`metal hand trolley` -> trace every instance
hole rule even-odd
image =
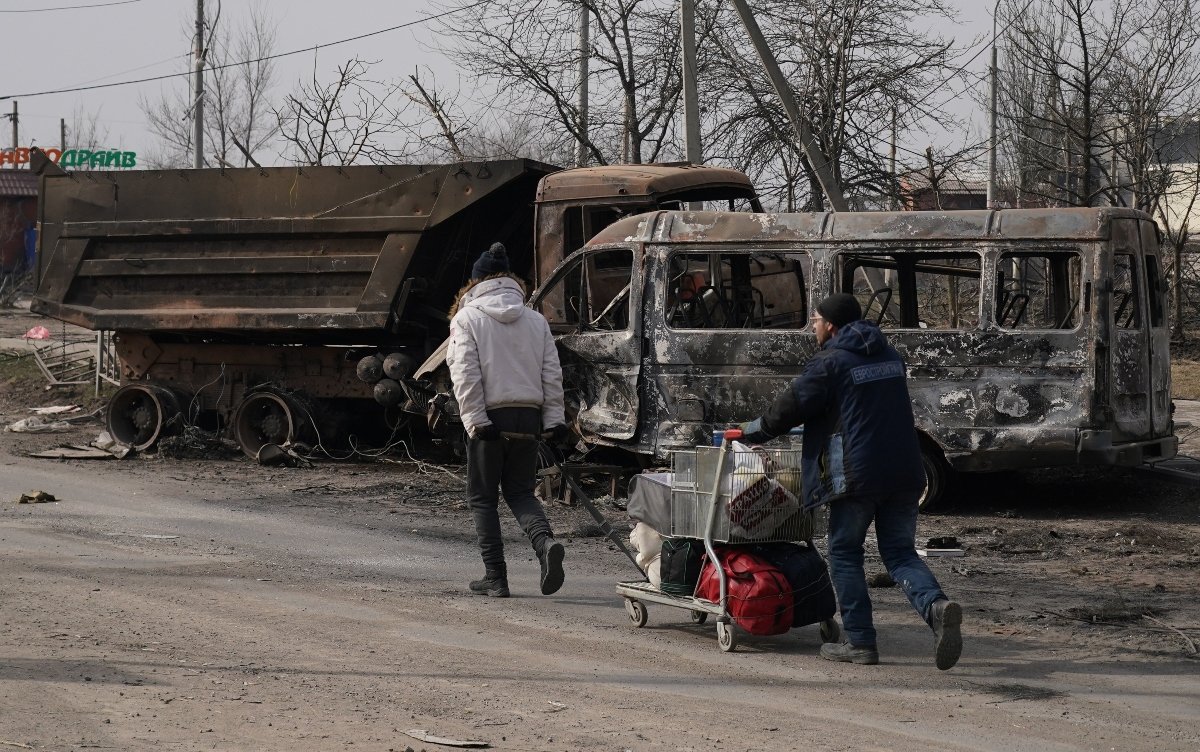
[[[692,596],[678,596],[660,591],[648,581],[619,582],[615,591],[624,598],[629,620],[637,628],[643,627],[648,620],[647,603],[689,610],[692,623],[705,624],[710,614],[715,615],[718,644],[723,652],[736,650],[738,640],[728,608],[728,579],[714,548],[714,543],[806,542],[811,548],[816,515],[799,507],[795,513],[763,537],[746,537],[746,531],[733,524],[727,511],[730,499],[761,478],[763,473],[740,471],[739,455],[753,453],[755,461],[762,462],[777,481],[800,499],[800,448],[758,448],[746,453],[731,448],[731,438],[727,434],[719,447],[698,447],[693,450],[676,450],[672,455],[674,478],[671,491],[671,535],[702,539],[709,561],[714,562],[719,584],[719,602],[711,602]],[[819,623],[822,642],[834,642],[840,638],[840,627],[831,617]]]

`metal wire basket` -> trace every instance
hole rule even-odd
[[[673,452],[673,476],[671,502],[671,536],[705,538],[716,492],[716,507],[711,534],[711,541],[726,543],[782,541],[806,541],[813,537],[816,522],[813,513],[802,510],[801,469],[801,450],[797,448],[744,448],[703,447]],[[728,452],[722,462],[721,451]]]

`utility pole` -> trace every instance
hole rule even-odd
[[[16,164],[15,157],[16,151],[19,147],[19,129],[18,125],[19,121],[18,106],[18,102],[14,99],[12,107],[11,121],[12,127],[12,146],[14,153],[14,158],[13,165],[15,169]]]
[[[899,186],[896,167],[897,147],[897,109],[894,104],[891,110],[891,134],[889,156],[889,172],[891,180],[890,193],[891,191],[890,204],[890,208],[893,212],[899,210]]]
[[[988,169],[988,177],[986,199],[986,208],[991,209],[997,208],[997,107],[998,92],[996,15],[1001,0],[996,0],[993,10],[993,31],[989,73],[990,87]]]
[[[67,150],[67,129],[64,117],[60,118],[60,149],[63,153]]]
[[[827,159],[810,133],[806,119],[801,116],[790,85],[784,77],[773,54],[770,50],[753,14],[745,0],[732,0],[741,20],[755,47],[758,55],[783,105],[793,128],[796,132],[802,149],[819,182],[829,204],[834,211],[848,211],[849,207]]]
[[[703,159],[702,155],[696,75],[695,4],[695,0],[681,0],[680,9],[682,63],[681,70],[684,100],[685,154],[687,162],[694,165],[701,164]],[[703,202],[694,201],[689,203],[689,208],[694,211],[704,210]]]
[[[589,90],[590,34],[590,22],[589,9],[585,4],[581,4],[579,24],[579,98],[578,103],[579,121],[578,125],[579,131],[576,160],[576,167],[585,167],[588,160],[587,144],[589,128],[588,120]]]
[[[204,129],[203,104],[203,73],[205,52],[204,41],[204,0],[197,0],[195,36],[194,87],[193,115],[194,167],[199,168],[203,167],[204,143],[203,145]]]
[[[681,68],[683,83],[685,131],[686,144],[685,151],[687,161],[692,164],[700,164],[702,160],[700,137],[699,111],[696,75],[695,4],[695,0],[681,0],[680,7],[682,62]]]

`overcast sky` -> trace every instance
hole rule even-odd
[[[187,86],[187,78],[35,97],[28,93],[146,78],[185,70],[196,0],[0,0],[0,23],[5,31],[0,53],[0,96],[19,94],[20,145],[58,146],[60,117],[70,122],[74,112],[97,113],[110,134],[109,143],[92,145],[148,153],[154,145],[137,103],[139,95],[154,99],[171,86]],[[276,52],[306,48],[421,19],[438,11],[422,0],[224,0],[222,18],[236,26],[252,2],[260,3],[277,23]],[[433,68],[443,89],[458,83],[453,66],[429,50],[432,24],[417,25],[319,51],[318,64],[324,78],[335,65],[354,55],[379,63],[371,74],[385,80],[409,74],[419,65]],[[950,5],[959,9],[960,23],[943,31],[967,43],[990,32],[990,5],[973,0],[949,0]],[[310,51],[277,61],[276,98],[292,89],[297,79],[311,74],[314,54]],[[988,57],[985,50],[967,68],[974,73],[984,71]],[[0,145],[11,146],[10,125],[0,121]],[[964,96],[946,105],[966,113],[974,109]],[[11,113],[12,99],[0,100],[0,113]],[[209,16],[216,11],[218,0],[206,0]],[[45,9],[91,5],[62,10]],[[980,50],[976,46],[962,60]]]

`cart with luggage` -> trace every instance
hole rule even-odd
[[[726,431],[718,446],[674,451],[668,489],[659,489],[664,506],[657,515],[663,540],[702,545],[704,563],[693,591],[666,591],[666,571],[660,587],[648,580],[617,583],[616,592],[623,597],[630,622],[639,629],[648,622],[648,603],[687,610],[693,623],[702,624],[714,616],[720,650],[733,651],[739,642],[735,624],[754,634],[778,634],[792,627],[818,624],[823,642],[834,642],[841,636],[835,619],[836,605],[827,567],[813,545],[817,515],[803,508],[800,480],[800,448],[750,448],[737,442],[740,432]],[[786,587],[778,581],[786,568]],[[781,562],[778,568],[766,558]]]

